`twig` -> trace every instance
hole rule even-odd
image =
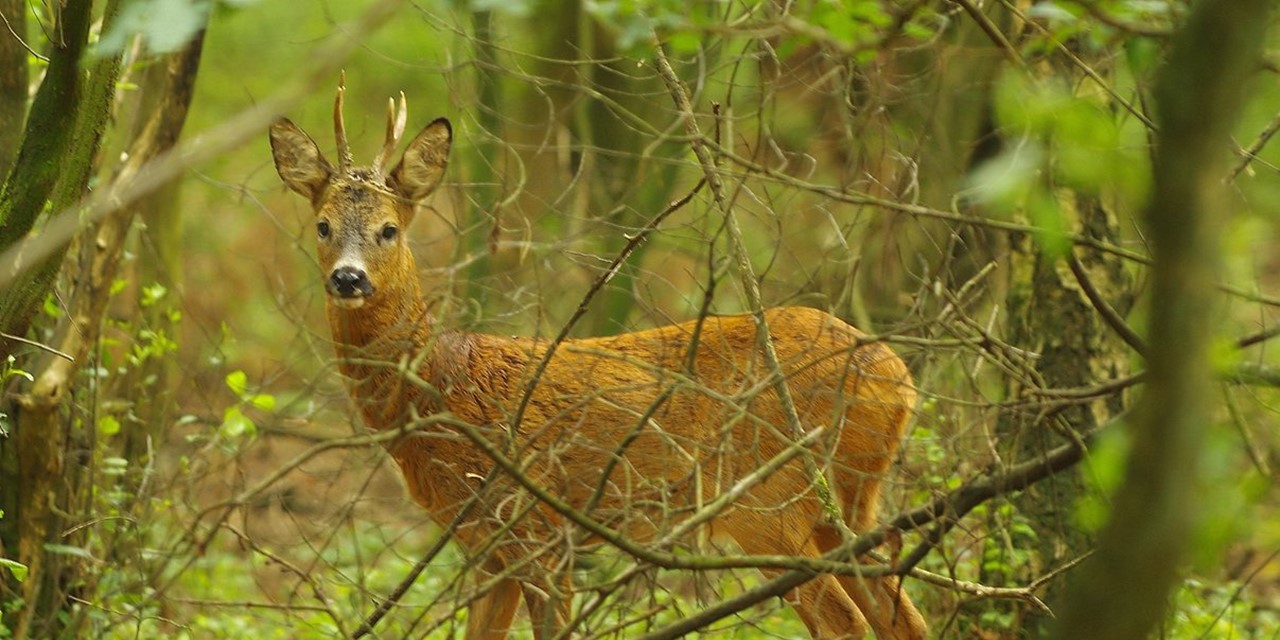
[[[1221,606],[1212,621],[1207,624],[1205,630],[1196,640],[1203,640],[1208,639],[1216,624],[1239,599],[1241,595],[1258,574],[1280,555],[1280,548],[1274,551],[1247,576],[1240,583],[1232,593],[1225,604]]]
[[[1273,325],[1273,326],[1256,333],[1245,336],[1237,340],[1236,344],[1237,348],[1243,349],[1259,343],[1261,343],[1280,335],[1280,325]]]
[[[481,493],[477,491],[460,510],[451,523],[444,528],[434,543],[419,560],[397,587],[361,624],[353,633],[351,637],[357,639],[369,634],[378,623],[404,596],[425,569],[443,549],[452,538],[452,534],[457,528],[470,514],[479,500]],[[487,485],[490,478],[484,483]]]
[[[976,6],[969,0],[951,0],[956,4],[960,5],[963,9],[1005,56],[1011,62],[1020,68],[1025,68],[1025,62],[1010,42],[995,24]]]
[[[652,37],[655,56],[655,65],[684,121],[686,132],[724,222],[741,285],[746,296],[749,310],[755,322],[757,343],[762,352],[764,364],[773,378],[773,387],[784,414],[791,437],[800,440],[805,434],[770,333],[757,277],[752,266],[744,238],[731,204],[726,196],[719,171],[710,153],[708,142],[701,132],[684,86],[676,75],[665,54],[663,45],[655,32]],[[852,534],[823,474],[812,457],[806,456],[803,463],[813,482],[817,496],[830,522],[847,538]]]
[[[165,599],[169,602],[205,607],[214,607],[279,610],[288,612],[299,611],[308,611],[326,613],[332,611],[324,606],[294,603],[282,604],[268,602],[246,601],[228,601],[170,596]],[[180,629],[181,625],[174,623]]]
[[[1246,451],[1255,467],[1263,477],[1272,477],[1266,455],[1258,445],[1253,436],[1244,417],[1241,413],[1239,407],[1234,398],[1230,387],[1224,386],[1222,390],[1225,405],[1229,416],[1239,432]]]
[[[332,621],[341,636],[346,638],[347,634],[342,616],[335,611],[332,599],[327,596],[318,579],[289,560],[259,544],[250,536],[229,524],[222,525],[254,552],[263,556],[296,576],[310,586],[316,599],[324,605],[324,611]]]
[[[852,544],[847,543],[823,556],[827,558],[857,557],[884,543],[891,531],[914,530],[939,520],[955,522],[978,505],[997,496],[1021,490],[1048,476],[1062,471],[1078,463],[1085,452],[1074,442],[1059,446],[1040,458],[1015,465],[999,475],[988,476],[969,482],[928,504],[895,517],[890,524],[863,534]],[[640,637],[641,640],[664,640],[679,637],[770,598],[781,596],[818,575],[810,571],[791,570],[735,597],[725,600],[694,615]],[[1083,435],[1086,443],[1105,426]],[[898,566],[898,573],[905,573],[914,567]]]
[[[1268,124],[1248,147],[1239,151],[1241,158],[1240,162],[1228,173],[1227,182],[1233,182],[1243,170],[1244,171],[1262,149],[1280,129],[1280,113],[1276,114]]]
[[[15,335],[0,331],[0,338],[32,346],[64,359],[71,362],[75,360],[72,356],[61,351],[51,346]]]
[[[1003,599],[1024,601],[1048,616],[1053,618],[1053,613],[1049,606],[1033,592],[1033,587],[995,587],[974,582],[961,580],[925,571],[918,568],[913,568],[908,575],[930,584],[973,596],[979,599]]]
[[[1085,295],[1107,324],[1132,348],[1141,355],[1145,355],[1147,351],[1147,345],[1102,296],[1095,286],[1079,260],[1073,253],[1069,253],[1067,260],[1070,269]]]
[[[559,347],[567,338],[572,329],[589,308],[590,303],[601,289],[614,277],[621,267],[640,245],[644,243],[661,222],[673,213],[684,207],[702,188],[707,181],[701,179],[686,195],[672,202],[662,211],[657,214],[636,233],[629,238],[627,243],[610,264],[596,279],[589,288],[573,314],[547,348],[537,366],[530,375],[511,422],[510,436],[515,438],[534,390]]]
[[[6,28],[13,38],[26,50],[28,54],[46,64],[50,62],[49,58],[33,50],[23,37],[16,32],[6,16],[0,12],[0,20],[3,20]]]

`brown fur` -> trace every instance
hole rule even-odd
[[[584,508],[602,483],[607,488],[589,515],[639,542],[654,539],[785,449],[793,439],[756,344],[756,325],[750,316],[717,317],[623,335],[567,341],[559,346],[535,386],[513,439],[509,422],[547,345],[541,342],[435,328],[420,290],[414,258],[402,238],[382,239],[386,226],[407,227],[418,200],[432,190],[443,175],[450,139],[448,122],[436,120],[414,139],[400,164],[384,178],[381,168],[334,170],[306,134],[285,119],[272,127],[271,140],[278,171],[288,186],[309,198],[329,234],[319,242],[319,261],[326,274],[355,254],[373,292],[343,297],[330,288],[328,312],[341,370],[369,428],[397,429],[416,417],[448,412],[504,447],[511,443],[532,479],[577,508]],[[806,308],[777,308],[765,313],[798,415],[806,428],[829,427],[812,448],[812,458],[831,480],[832,489],[855,531],[874,526],[880,484],[895,455],[916,394],[904,364],[882,343],[859,343],[862,333],[828,314]],[[455,535],[472,554],[493,545],[482,568],[496,574],[537,555],[538,564],[499,582],[470,606],[467,638],[504,638],[522,594],[540,639],[554,634],[569,619],[570,587],[563,565],[565,518],[552,508],[523,499],[509,478],[499,477]],[[734,539],[748,553],[816,557],[840,543],[839,531],[825,521],[808,468],[796,457],[710,521],[710,533]],[[822,575],[797,588],[789,598],[814,638],[858,638],[870,628],[882,639],[923,639],[926,625],[894,578],[860,579]],[[413,497],[441,524],[451,522],[494,467],[493,461],[454,427],[434,425],[389,445]],[[668,389],[670,394],[643,425],[639,420]],[[403,375],[406,365],[418,376]]]

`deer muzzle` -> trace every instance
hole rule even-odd
[[[357,307],[361,305],[366,297],[372,295],[374,289],[364,270],[349,266],[343,266],[334,270],[327,282],[327,291],[341,307]]]

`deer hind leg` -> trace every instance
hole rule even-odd
[[[786,600],[796,611],[814,640],[855,639],[863,638],[868,630],[867,622],[841,584],[832,575],[821,575],[801,585],[788,594]],[[789,527],[785,513],[783,518],[755,519],[737,522],[729,531],[747,554],[779,554],[815,558],[821,554],[813,539],[802,539],[800,532]],[[763,569],[762,573],[769,579],[783,572],[775,569]]]
[[[502,579],[489,590],[469,605],[465,638],[469,640],[504,640],[507,636],[520,601],[521,591],[519,583],[512,579]]]
[[[856,576],[843,575],[836,578],[868,621],[879,640],[924,640],[927,636],[927,627],[921,615],[906,593],[900,587],[900,580],[895,576],[883,576],[871,578],[860,578]],[[879,482],[864,481],[847,488],[844,494],[846,498],[846,507],[853,510],[855,531],[866,531],[873,525],[879,496]],[[842,542],[839,532],[829,525],[816,526],[814,533],[818,548],[823,552],[833,549]]]
[[[550,640],[558,635],[567,625],[571,617],[572,596],[568,576],[548,572],[547,577],[556,577],[556,589],[549,580],[532,580],[522,583],[523,594],[531,623],[535,640]]]

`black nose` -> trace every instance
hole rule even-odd
[[[342,267],[335,270],[330,277],[330,291],[340,297],[349,298],[371,295],[373,289],[365,271],[352,267]]]

